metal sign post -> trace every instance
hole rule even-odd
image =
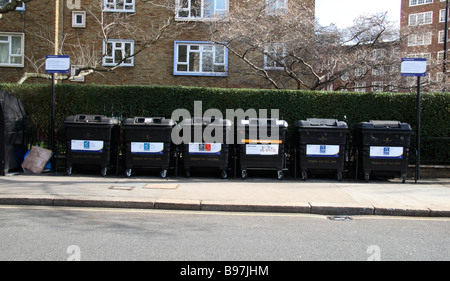
[[[420,178],[420,135],[421,113],[421,77],[426,76],[426,70],[427,66],[426,59],[422,58],[403,58],[401,66],[401,76],[410,76],[417,77],[417,103],[416,107],[417,121],[417,131],[416,135],[417,139],[416,157],[416,161],[415,184]]]
[[[52,87],[51,110],[51,130],[50,135],[51,139],[50,141],[51,149],[53,153],[52,160],[52,170],[57,172],[56,162],[54,157],[55,155],[55,95],[55,73],[70,73],[70,57],[67,55],[47,55],[45,65],[46,73],[52,74]]]

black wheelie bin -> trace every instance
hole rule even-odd
[[[125,163],[125,175],[130,178],[133,168],[157,168],[161,169],[160,174],[161,178],[166,178],[168,169],[174,168],[176,159],[176,149],[172,142],[171,135],[172,130],[176,123],[175,121],[161,117],[136,117],[129,118],[122,122]]]
[[[10,170],[19,169],[26,151],[25,134],[25,111],[21,102],[18,98],[10,95],[0,90],[0,175],[6,175]]]
[[[81,114],[67,117],[64,122],[66,145],[66,172],[68,175],[72,174],[73,165],[77,165],[84,168],[94,166],[100,166],[100,172],[102,176],[106,176],[108,169],[115,168],[117,174],[119,147],[120,123],[118,119],[101,115],[86,115]]]
[[[286,147],[288,124],[286,121],[273,118],[251,118],[247,120],[241,120],[238,126],[238,138],[241,138],[239,144],[240,166],[243,180],[248,176],[247,170],[251,169],[260,170],[276,170],[279,181],[284,178],[284,173],[287,169],[286,156]]]
[[[307,174],[309,170],[323,171],[328,170],[336,170],[338,182],[342,180],[342,176],[345,166],[347,140],[347,136],[349,132],[347,124],[345,122],[334,119],[319,119],[311,118],[306,120],[300,120],[295,123],[294,140],[296,168],[298,163],[300,169],[303,181],[307,179]]]
[[[217,168],[220,170],[222,179],[226,179],[231,168],[232,145],[233,143],[231,131],[234,127],[232,121],[220,118],[200,117],[196,117],[188,119],[184,119],[179,125],[185,133],[189,131],[191,135],[189,142],[183,142],[182,151],[182,155],[185,174],[189,178],[191,174],[191,168]]]
[[[372,172],[382,175],[396,175],[400,174],[403,184],[406,179],[410,149],[410,142],[412,131],[410,124],[394,121],[373,120],[368,122],[361,122],[357,124],[354,133],[354,141],[356,148],[356,172],[363,173],[366,181],[368,181]]]

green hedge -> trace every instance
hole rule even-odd
[[[180,108],[188,109],[193,115],[194,101],[202,101],[203,112],[211,108],[220,109],[225,116],[226,109],[269,109],[280,109],[280,117],[289,123],[291,130],[295,121],[308,118],[334,118],[346,121],[351,129],[357,122],[373,120],[399,120],[410,124],[416,130],[416,93],[363,93],[274,90],[232,89],[155,86],[121,86],[75,85],[64,84],[56,86],[56,123],[58,131],[58,139],[62,140],[62,125],[65,117],[77,114],[100,114],[123,118],[138,116],[154,117],[158,116],[171,117],[173,110]],[[448,143],[450,123],[450,93],[423,93],[422,98],[422,137],[426,143],[427,138],[440,138],[422,147],[423,155],[437,154],[440,158],[439,162],[450,163]],[[33,84],[22,85],[10,84],[0,84],[1,89],[22,99],[28,118],[28,135],[30,142],[38,142],[40,138],[45,138],[50,123],[51,85]]]

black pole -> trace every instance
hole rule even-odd
[[[443,92],[447,91],[446,90],[446,77],[447,67],[446,63],[447,59],[447,54],[448,28],[449,8],[449,0],[446,0],[445,20],[444,40],[444,48],[443,67]]]
[[[420,179],[420,135],[421,115],[421,78],[422,77],[418,76],[417,83],[417,130],[416,137],[417,137],[416,164],[415,183]]]
[[[51,163],[52,171],[55,171],[55,163],[56,165],[55,156],[55,75],[56,74],[52,73],[52,86],[51,115],[51,134],[50,132],[51,138],[51,144],[50,142],[51,148],[52,153],[53,151],[52,159]]]

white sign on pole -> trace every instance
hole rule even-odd
[[[70,56],[66,55],[47,55],[46,58],[45,65],[46,73],[70,73]]]
[[[425,58],[402,58],[401,69],[401,75],[404,76],[426,76],[426,73],[427,63]]]

